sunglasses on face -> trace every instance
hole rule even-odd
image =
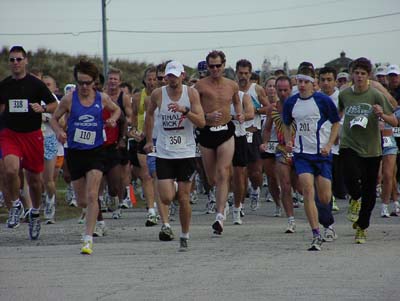
[[[12,57],[8,59],[10,60],[9,61],[13,63],[14,62],[18,62],[18,63],[22,61],[23,59],[24,61],[24,57],[18,57],[16,58]]]
[[[221,63],[219,64],[208,64],[208,66],[210,69],[219,68],[224,64]]]
[[[157,76],[157,80],[160,81],[164,80],[164,76]]]
[[[84,86],[84,85],[88,86],[93,83],[93,80],[89,81],[79,81],[78,79],[77,84],[80,86]]]

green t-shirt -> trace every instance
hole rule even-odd
[[[340,138],[340,148],[352,148],[360,157],[376,157],[382,155],[381,137],[378,118],[373,111],[373,105],[378,104],[382,107],[385,114],[390,114],[394,112],[390,104],[384,96],[378,91],[371,87],[366,91],[362,93],[358,93],[354,92],[352,87],[350,87],[340,92],[339,97],[339,111],[344,113],[344,118],[342,130]]]

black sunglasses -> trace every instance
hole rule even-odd
[[[208,64],[208,66],[210,69],[219,68],[224,64],[221,63],[219,64]]]
[[[85,85],[88,86],[94,82],[93,80],[89,81],[79,81],[78,79],[77,83],[78,85],[83,86]]]
[[[8,59],[10,60],[9,61],[13,63],[13,62],[17,61],[15,62],[20,62],[25,59],[23,58],[25,57],[18,57],[16,58],[12,57]]]

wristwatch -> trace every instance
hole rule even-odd
[[[185,111],[181,114],[185,116],[186,115],[190,112],[190,108],[186,106],[185,109]]]

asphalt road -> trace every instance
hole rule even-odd
[[[204,214],[205,198],[194,205],[189,253],[178,252],[179,240],[164,243],[158,240],[159,226],[148,228],[144,227],[145,211],[141,209],[125,209],[121,220],[112,220],[110,214],[105,215],[109,235],[95,239],[93,256],[80,255],[80,238],[83,228],[75,219],[58,222],[53,225],[43,225],[39,241],[29,241],[27,224],[23,224],[18,228],[12,230],[0,225],[0,300],[232,300],[400,300],[400,217],[381,218],[379,214],[380,202],[376,206],[369,231],[367,243],[363,245],[354,245],[354,231],[345,217],[347,206],[345,200],[339,203],[341,210],[335,214],[338,239],[332,243],[325,243],[321,252],[307,252],[312,237],[302,208],[296,209],[297,233],[285,235],[286,217],[272,217],[274,208],[272,203],[262,202],[259,211],[246,210],[243,226],[233,226],[231,214],[225,224],[224,234],[220,237],[214,237],[211,233],[211,225],[215,216]],[[178,221],[173,221],[172,226],[177,238],[180,230]]]

